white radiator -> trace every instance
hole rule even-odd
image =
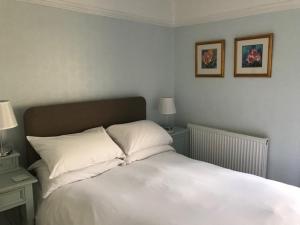
[[[192,124],[188,124],[190,135],[190,156],[195,159],[207,162],[238,171],[257,175],[262,177],[266,177],[267,169],[267,160],[269,145],[269,139],[265,138],[260,138],[239,134]]]

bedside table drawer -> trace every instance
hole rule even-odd
[[[8,192],[2,193],[1,192],[0,199],[0,211],[1,211],[24,204],[26,201],[25,192],[25,188],[20,188]]]
[[[176,152],[184,155],[187,156],[189,155],[189,134],[188,129],[180,127],[174,127],[173,131],[174,132],[169,134],[173,137],[173,142],[172,146],[175,148]]]

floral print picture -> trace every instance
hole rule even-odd
[[[217,49],[204,49],[206,50],[202,50],[202,68],[211,69],[216,69],[217,67]]]
[[[242,47],[242,66],[243,68],[252,67],[262,67],[262,60],[263,50],[263,46],[262,44],[258,44],[256,45],[247,45]]]
[[[234,73],[235,77],[271,77],[272,67],[272,62],[273,40],[273,34],[265,34],[261,35],[239,38],[235,38],[235,64]]]
[[[225,40],[221,40],[217,41],[197,42],[195,48],[195,76],[198,77],[223,77],[224,75],[224,71],[225,49]]]

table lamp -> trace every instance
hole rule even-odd
[[[165,116],[166,118],[166,125],[165,129],[170,133],[174,132],[173,131],[173,123],[172,125],[170,119],[171,115],[172,115],[176,114],[176,109],[174,99],[169,97],[162,97],[164,98],[160,98],[159,103],[159,108],[158,106],[159,113]]]
[[[6,130],[9,129],[16,127],[18,125],[16,119],[11,105],[9,101],[4,100],[0,100],[0,157],[3,157],[9,155],[11,151],[11,149],[6,148],[3,143]]]

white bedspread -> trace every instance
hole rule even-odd
[[[300,189],[295,187],[253,176],[229,170],[206,163],[192,160],[173,152],[165,152],[127,166],[113,169],[99,176],[67,185],[57,190],[43,201],[38,211],[37,219],[38,225],[300,225]]]

